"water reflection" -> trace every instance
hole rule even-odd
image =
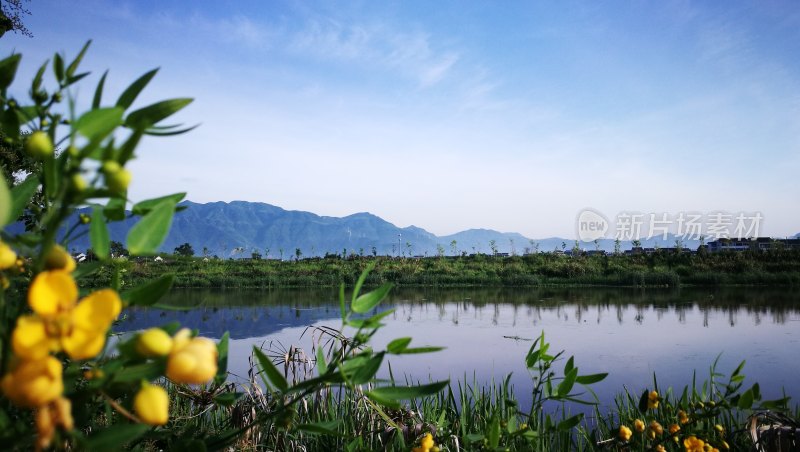
[[[649,315],[660,321],[666,316],[674,316],[679,324],[686,324],[688,314],[698,310],[701,314],[703,327],[710,327],[710,320],[724,318],[727,325],[732,327],[743,321],[759,325],[765,321],[772,324],[782,324],[795,320],[800,309],[800,291],[792,289],[734,289],[710,290],[694,289],[672,290],[646,290],[601,288],[583,289],[443,289],[396,289],[381,308],[394,307],[400,313],[412,313],[415,307],[436,306],[439,321],[458,326],[464,316],[474,316],[478,311],[483,319],[486,314],[491,325],[498,325],[500,315],[508,310],[511,314],[511,325],[526,324],[538,325],[546,314],[567,323],[607,322],[614,321],[619,325],[631,323],[642,325]],[[187,290],[175,291],[162,303],[177,308],[173,310],[145,309],[131,309],[120,325],[123,330],[136,330],[177,320],[190,327],[199,329],[205,335],[218,338],[227,330],[236,339],[264,336],[291,326],[307,326],[323,320],[337,320],[339,313],[336,291],[324,289],[272,291],[227,291]]]
[[[702,380],[713,360],[722,352],[719,371],[730,372],[742,359],[747,359],[745,370],[749,382],[759,381],[766,397],[780,397],[782,387],[797,401],[800,392],[793,381],[800,372],[800,329],[800,292],[791,289],[647,290],[593,288],[522,290],[496,289],[397,289],[383,308],[396,308],[374,340],[378,347],[397,337],[413,336],[415,346],[432,345],[446,346],[447,350],[436,354],[392,358],[391,365],[395,375],[409,375],[419,380],[468,377],[483,381],[498,379],[513,371],[512,380],[523,402],[531,384],[522,360],[533,339],[544,330],[553,348],[573,354],[583,373],[610,372],[608,380],[597,387],[598,394],[609,395],[617,392],[624,386],[636,391],[652,384],[652,373],[656,371],[660,384],[681,387],[690,382],[694,370]],[[250,348],[265,341],[311,348],[309,336],[300,337],[308,325],[340,326],[339,307],[335,289],[277,291],[176,291],[165,303],[190,310],[133,309],[121,323],[122,330],[136,330],[175,321],[200,330],[205,336],[218,337],[229,330],[232,338],[230,370],[244,376]]]

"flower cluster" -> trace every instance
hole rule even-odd
[[[175,383],[192,384],[206,384],[214,378],[218,370],[218,352],[216,344],[208,338],[198,337],[192,337],[189,329],[183,328],[172,337],[160,328],[151,328],[140,334],[136,342],[136,351],[145,358],[159,358],[166,357],[166,376]],[[135,398],[134,407],[142,422],[156,426],[165,424],[168,420],[168,398],[166,392],[163,388],[145,382]]]
[[[703,426],[698,425],[697,417],[693,414],[687,414],[686,410],[671,406],[667,401],[658,414],[649,412],[658,408],[662,400],[655,390],[643,393],[639,408],[641,412],[649,417],[653,416],[648,425],[644,419],[636,418],[631,420],[632,429],[623,423],[617,430],[617,437],[624,449],[635,444],[640,444],[650,450],[665,452],[671,443],[688,452],[692,452],[728,450],[730,447],[724,439],[725,428],[718,424],[714,425],[710,434],[720,436],[715,439],[704,439],[707,432],[702,430]],[[690,408],[698,407],[705,408],[701,401],[694,404],[689,404]],[[655,417],[668,422],[668,427],[664,427]],[[713,402],[709,402],[709,406],[714,406]]]
[[[121,311],[122,303],[117,293],[110,289],[99,290],[78,301],[78,287],[71,274],[75,267],[75,262],[63,248],[55,246],[46,256],[45,263],[47,269],[36,276],[28,288],[28,304],[33,313],[19,317],[11,336],[11,347],[14,353],[14,361],[8,372],[2,377],[2,393],[18,406],[37,410],[35,420],[38,433],[37,447],[44,448],[50,444],[57,426],[70,431],[73,427],[70,401],[63,397],[62,363],[52,355],[61,352],[75,360],[85,360],[95,357],[103,350],[108,329]],[[8,250],[0,249],[0,254],[8,254]],[[6,256],[2,260],[11,260]]]

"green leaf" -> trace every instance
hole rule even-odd
[[[18,66],[22,56],[21,54],[14,54],[0,61],[0,91],[6,90],[12,83],[15,77]]]
[[[437,393],[449,385],[449,380],[446,380],[424,385],[412,386],[393,386],[379,387],[367,392],[367,395],[373,395],[382,399],[397,400],[407,400],[425,396]]]
[[[262,371],[266,376],[270,383],[282,392],[286,392],[288,388],[288,384],[286,380],[271,360],[271,359],[264,354],[259,348],[254,346],[253,349],[259,363]]]
[[[598,373],[594,374],[579,376],[576,379],[576,383],[584,385],[588,385],[596,383],[601,381],[605,379],[608,375],[608,373]]]
[[[571,356],[565,365],[564,369],[564,373],[565,375],[569,373],[574,367],[574,358],[575,357]]]
[[[754,395],[752,389],[749,389],[742,393],[738,401],[737,406],[739,409],[746,410],[751,408],[753,404],[754,400]]]
[[[577,426],[581,421],[583,417],[582,413],[575,415],[570,417],[562,421],[557,424],[556,429],[560,431],[566,431],[571,429]]]
[[[134,155],[134,151],[138,145],[144,133],[140,130],[134,130],[125,142],[120,146],[118,154],[118,161],[122,166],[131,159]]]
[[[124,220],[125,216],[125,211],[126,201],[122,198],[117,197],[109,199],[107,205],[103,208],[103,213],[106,218],[112,221],[120,221]]]
[[[130,290],[121,293],[121,298],[130,306],[151,306],[159,301],[162,297],[168,293],[174,282],[175,274],[166,274],[154,280],[149,281]]]
[[[218,384],[224,383],[227,378],[228,373],[227,371],[228,361],[229,339],[230,335],[228,331],[226,331],[221,338],[217,345],[218,357],[218,370],[214,380]]]
[[[157,205],[164,201],[169,200],[176,204],[183,200],[186,195],[185,191],[182,193],[177,193],[157,198],[150,199],[139,202],[133,205],[132,212],[135,215],[144,215],[151,211]]]
[[[407,348],[410,343],[412,339],[411,337],[406,337],[402,338],[399,338],[391,341],[387,346],[387,352],[394,354],[398,354],[402,352]]]
[[[639,401],[638,408],[641,413],[646,413],[646,412],[648,408],[648,397],[649,393],[648,390],[644,390],[644,391],[641,396]]]
[[[245,394],[237,392],[225,392],[214,397],[214,402],[219,405],[229,407],[235,404],[236,401],[241,398]]]
[[[122,450],[124,445],[144,435],[151,427],[145,424],[117,424],[109,427],[98,429],[93,435],[89,436],[85,450]]]
[[[45,195],[50,199],[54,199],[58,193],[61,177],[60,172],[53,155],[49,155],[43,162]]]
[[[132,227],[127,236],[127,242],[128,248],[132,255],[143,255],[155,253],[165,240],[171,226],[174,213],[175,203],[171,200],[164,200],[158,204],[138,222]]]
[[[144,74],[131,84],[121,95],[116,104],[116,106],[125,109],[129,108],[135,100],[136,98],[156,74],[158,71],[158,67]]]
[[[186,133],[200,126],[199,124],[181,129],[173,130],[161,130],[160,128],[152,127],[147,129],[144,134],[152,136],[159,136],[161,137],[174,136]]]
[[[296,429],[310,434],[321,434],[325,435],[342,436],[337,430],[340,426],[342,422],[338,419],[333,421],[320,422],[299,424],[295,426]]]
[[[1,228],[13,221],[13,200],[11,192],[8,187],[4,174],[4,170],[2,166],[0,166],[0,228]]]
[[[180,98],[162,101],[148,106],[130,113],[125,120],[125,125],[131,128],[143,130],[170,116],[180,110],[193,101],[193,99],[187,98]]]
[[[390,309],[379,313],[366,319],[357,319],[349,320],[345,323],[348,325],[357,328],[377,328],[383,325],[380,322],[382,319],[390,315],[396,311],[394,309]]]
[[[325,358],[324,352],[321,346],[316,351],[316,362],[320,375],[327,373],[328,367]]]
[[[59,83],[62,83],[65,77],[65,70],[63,58],[60,54],[56,53],[54,56],[53,64],[53,68],[56,79]]]
[[[142,380],[152,380],[164,374],[165,368],[164,364],[155,361],[145,363],[126,367],[113,375],[113,381],[119,383],[127,383],[138,382]]]
[[[93,252],[102,260],[109,258],[110,248],[110,239],[102,208],[97,207],[93,208],[90,226],[90,241]]]
[[[101,106],[102,97],[104,86],[108,71],[105,71],[101,77],[96,88],[93,98],[92,105],[92,109],[97,109]]]
[[[366,360],[363,364],[352,370],[352,375],[350,379],[353,384],[358,385],[369,382],[375,375],[380,368],[384,355],[383,353],[379,353],[374,356]]]
[[[386,296],[392,287],[392,283],[388,283],[375,290],[359,296],[359,297],[352,302],[351,307],[352,311],[356,313],[365,313],[369,311],[379,304]]]
[[[351,303],[355,303],[356,300],[359,295],[362,286],[369,274],[375,266],[375,261],[370,262],[360,275],[354,287]]]
[[[481,441],[485,438],[485,435],[477,433],[470,433],[465,436],[466,441],[470,443]]]
[[[489,447],[493,449],[498,448],[499,444],[501,430],[500,429],[500,420],[496,414],[492,419],[488,429],[487,435],[488,443]]]
[[[39,179],[34,175],[30,175],[26,180],[11,189],[12,207],[10,214],[9,222],[14,222],[23,214],[25,209],[29,204],[33,196],[36,192],[39,186]]]
[[[125,111],[118,107],[110,107],[108,108],[99,108],[88,111],[77,120],[74,125],[74,130],[90,140],[95,141],[101,140],[110,134],[117,127],[122,124],[122,117]]]
[[[8,108],[10,109],[4,110],[0,109],[0,130],[5,134],[7,139],[12,140],[19,140],[20,118],[17,109]]]
[[[48,61],[45,62],[39,69],[33,79],[32,84],[32,88],[31,93],[36,93],[41,88],[42,78],[47,67]]]
[[[92,41],[88,40],[74,60],[71,62],[66,71],[67,77],[74,79],[73,75],[82,60]]]
[[[564,397],[568,395],[572,389],[576,380],[578,372],[578,368],[572,368],[565,376],[564,378],[557,387],[556,391],[559,397]]]

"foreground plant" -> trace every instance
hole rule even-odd
[[[142,217],[127,238],[127,247],[136,255],[152,254],[161,246],[183,193],[135,203],[130,214],[126,212],[127,190],[133,176],[125,166],[134,157],[143,135],[173,135],[189,130],[157,125],[190,103],[192,99],[172,99],[129,111],[135,100],[157,71],[148,72],[128,87],[112,105],[103,105],[105,74],[100,78],[89,110],[77,116],[71,88],[89,74],[77,72],[89,44],[68,65],[62,55],[55,54],[52,61],[53,87],[43,85],[48,62],[40,67],[29,88],[30,103],[13,97],[9,90],[22,57],[17,53],[0,61],[0,135],[4,158],[0,167],[0,247],[0,370],[3,398],[0,402],[0,440],[6,447],[111,448],[155,433],[149,425],[165,425],[169,419],[167,393],[156,383],[167,378],[179,383],[199,385],[224,378],[224,362],[219,364],[217,344],[171,325],[162,333],[176,332],[164,354],[136,352],[137,337],[117,342],[117,353],[107,357],[104,353],[112,325],[126,306],[153,304],[171,287],[171,275],[121,293],[121,276],[111,260],[107,222],[123,220],[127,215]],[[101,262],[77,265],[67,250],[71,239],[88,232],[93,249]],[[113,272],[112,285],[79,297],[78,280],[90,278],[104,266]],[[25,231],[14,234],[4,227],[24,219]],[[91,205],[91,217],[77,210]],[[69,101],[66,109],[59,109],[65,100]]]

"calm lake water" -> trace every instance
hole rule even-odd
[[[743,360],[748,361],[744,369],[747,385],[759,381],[765,398],[780,398],[784,389],[796,405],[800,400],[800,292],[796,289],[737,288],[664,290],[610,289],[395,289],[378,310],[394,308],[395,312],[384,320],[387,325],[373,339],[377,348],[397,337],[413,336],[412,346],[434,345],[447,347],[443,352],[389,358],[395,377],[409,376],[414,380],[475,378],[480,382],[499,380],[513,372],[511,381],[522,403],[530,402],[531,380],[523,361],[532,340],[544,331],[553,351],[566,350],[566,356],[573,355],[581,374],[603,372],[611,374],[604,382],[593,386],[605,406],[624,386],[636,392],[652,386],[652,375],[656,372],[660,388],[671,386],[680,391],[696,370],[699,382],[706,378],[710,366],[721,353],[717,370],[727,375]],[[294,345],[304,348],[310,355],[312,335],[303,333],[309,325],[341,327],[337,290],[318,290],[240,291],[176,290],[163,303],[192,309],[183,311],[150,309],[129,310],[121,325],[123,331],[133,331],[177,321],[215,339],[228,330],[231,334],[229,371],[246,377],[251,346],[263,344],[276,352]],[[382,376],[389,375],[385,365]]]

